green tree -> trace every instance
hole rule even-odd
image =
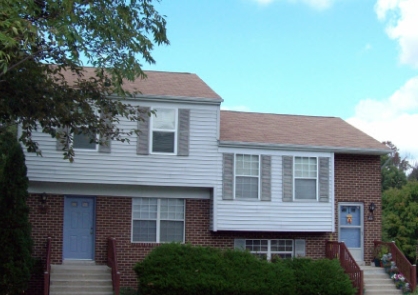
[[[405,158],[401,158],[398,149],[392,142],[388,141],[382,143],[386,144],[392,150],[391,154],[387,155],[381,156],[381,175],[382,191],[385,191],[390,188],[400,188],[407,183],[407,178],[405,173],[410,167],[408,160]]]
[[[384,192],[382,197],[383,219],[383,235],[385,239],[396,241],[397,245],[412,262],[415,262],[415,254],[418,236],[418,182],[414,181],[408,183],[400,189],[396,188],[391,188]]]
[[[417,162],[413,165],[411,165],[412,170],[410,174],[408,176],[408,181],[418,181],[418,162]]]
[[[123,90],[123,81],[146,77],[141,68],[141,62],[156,63],[151,54],[155,44],[169,44],[166,34],[166,18],[159,14],[150,0],[21,0],[3,0],[0,4],[0,93],[0,122],[3,132],[10,126],[19,124],[23,127],[19,140],[27,147],[28,151],[40,153],[39,145],[32,138],[33,131],[37,129],[59,139],[65,148],[63,157],[73,161],[74,152],[71,146],[72,134],[85,134],[98,133],[99,137],[92,136],[91,140],[102,144],[108,139],[124,141],[137,130],[119,130],[116,125],[122,117],[132,121],[141,120],[144,115],[136,108],[119,100],[109,98],[110,93],[115,98],[123,98],[132,94]],[[84,76],[81,69],[83,59],[96,68],[94,77]],[[73,73],[75,83],[69,84],[61,73]]]
[[[25,158],[22,149],[13,134],[5,132],[0,135],[0,243],[1,247],[0,256],[0,294],[21,294],[27,287],[33,262],[31,255],[31,249],[32,243],[30,235],[31,232],[28,217],[29,210],[26,204],[28,181],[26,174]]]

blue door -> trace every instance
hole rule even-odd
[[[347,247],[350,251],[353,257],[357,261],[363,261],[364,257],[363,256],[363,204],[349,203],[339,203],[339,241],[345,243]]]
[[[86,197],[66,197],[64,207],[64,231],[63,254],[63,259],[84,259],[89,260],[94,258],[94,202],[94,198]]]

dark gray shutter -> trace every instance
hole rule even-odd
[[[244,251],[246,250],[246,240],[244,239],[234,239],[234,248],[235,250]]]
[[[293,200],[293,156],[282,156],[282,178],[283,184],[282,182],[283,190],[283,202],[292,202]]]
[[[295,257],[305,257],[306,255],[306,241],[302,239],[296,239],[295,242]]]
[[[137,154],[142,155],[148,155],[149,153],[149,142],[150,122],[150,118],[148,115],[149,110],[150,112],[150,108],[141,108],[141,113],[143,120],[138,121],[137,126],[137,130],[138,128],[139,132],[137,140]]]
[[[322,202],[329,202],[329,163],[330,161],[328,157],[320,157],[319,160],[319,201]]]
[[[102,144],[99,145],[98,151],[101,153],[110,153],[111,151],[111,140],[109,136],[104,136],[103,141],[101,139]],[[106,114],[102,112],[101,111],[100,117],[105,120],[106,127],[109,129],[111,129],[112,128],[110,114]]]
[[[264,201],[271,201],[271,156],[265,155],[261,155],[261,200]]]
[[[190,110],[188,109],[179,109],[178,112],[178,138],[177,155],[182,156],[188,156],[189,154],[189,148],[190,126]]]
[[[68,150],[68,146],[65,146],[57,137],[56,139],[56,150],[61,152],[64,151]],[[66,127],[62,128],[57,128],[56,133],[67,133],[66,137],[67,136],[69,136],[68,132],[68,128]]]
[[[233,198],[233,187],[234,183],[233,179],[234,163],[234,154],[230,154],[224,153],[223,156],[223,200],[232,200]]]

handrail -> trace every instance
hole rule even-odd
[[[346,246],[343,242],[330,241],[326,241],[326,258],[333,259],[339,259],[341,265],[344,270],[349,276],[354,286],[357,290],[356,295],[363,295],[364,282],[363,281],[363,270],[361,270],[359,266],[354,259]]]
[[[107,265],[111,268],[112,272],[112,280],[114,295],[119,295],[120,281],[120,273],[118,270],[117,262],[116,249],[116,242],[115,238],[108,238],[107,257]]]
[[[409,261],[401,251],[396,245],[395,242],[384,242],[374,240],[374,249],[376,253],[377,248],[383,246],[387,246],[390,250],[392,257],[392,261],[394,261],[398,270],[402,273],[406,280],[409,284],[412,292],[414,292],[417,286],[417,280],[416,265],[412,265]]]
[[[47,238],[46,249],[47,247],[46,256],[46,262],[44,274],[44,295],[49,295],[50,283],[51,263],[51,237],[49,237]]]

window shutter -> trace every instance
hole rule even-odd
[[[111,140],[109,136],[104,136],[103,139],[100,144],[98,150],[101,153],[110,153],[111,151]],[[109,129],[111,129],[112,128],[110,116],[111,116],[110,114],[106,114],[103,112],[101,112],[100,117],[105,120],[106,127]]]
[[[291,156],[282,156],[282,176],[283,198],[283,202],[292,202],[293,200],[293,157]]]
[[[329,163],[330,161],[328,157],[320,157],[319,160],[319,201],[322,202],[329,202]]]
[[[182,156],[188,156],[189,154],[189,148],[190,126],[190,110],[188,109],[179,109],[178,112],[178,138],[177,155]]]
[[[302,239],[296,239],[295,242],[295,257],[305,257],[306,255],[306,241]]]
[[[245,239],[234,239],[234,249],[236,250],[245,251],[246,249],[246,243]]]
[[[264,201],[271,201],[271,156],[265,155],[261,155],[261,200]]]
[[[234,191],[233,187],[234,183],[233,179],[234,171],[234,154],[230,154],[224,153],[223,156],[223,200],[232,200],[233,198],[233,191]]]
[[[56,139],[56,150],[61,152],[64,151],[68,150],[68,146],[65,146],[57,137]],[[63,127],[65,128],[57,128],[56,133],[66,134],[66,136],[69,136],[68,131],[68,127]]]
[[[137,139],[137,154],[142,155],[148,155],[149,153],[149,142],[150,122],[150,118],[148,114],[150,110],[150,108],[142,108],[141,107],[140,112],[142,114],[143,120],[139,120],[137,124],[137,128],[139,132]]]

